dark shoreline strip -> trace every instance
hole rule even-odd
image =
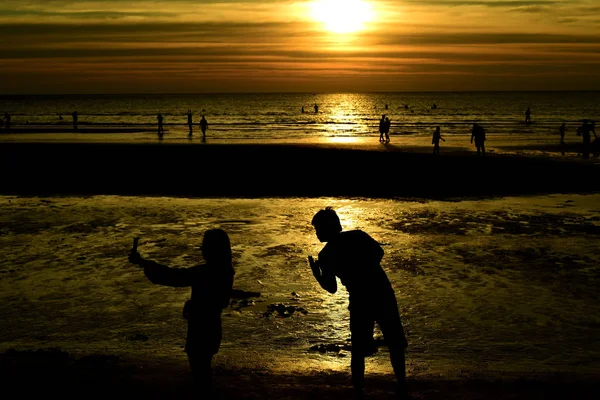
[[[368,197],[379,198],[412,197],[442,199],[477,196],[493,196],[556,193],[600,193],[599,169],[591,162],[580,162],[546,158],[491,154],[485,157],[462,153],[450,153],[435,157],[430,154],[407,152],[387,152],[337,148],[319,145],[259,144],[210,144],[191,146],[183,144],[42,143],[1,143],[0,148],[0,166],[4,172],[0,193],[18,195],[84,195],[105,194],[198,197]]]

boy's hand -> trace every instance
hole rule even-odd
[[[133,264],[140,265],[142,264],[143,259],[139,253],[137,252],[130,252],[129,256],[128,257],[128,261]]]

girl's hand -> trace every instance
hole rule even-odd
[[[140,265],[142,264],[143,259],[139,253],[137,252],[131,252],[128,257],[128,261],[133,264]]]

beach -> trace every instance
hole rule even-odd
[[[442,144],[440,156],[432,156],[430,138],[393,138],[389,144],[378,144],[375,137],[352,140],[188,140],[172,138],[122,141],[62,139],[9,140],[5,135],[0,143],[0,164],[5,174],[0,195],[2,317],[1,362],[7,385],[25,393],[51,393],[65,397],[103,397],[125,394],[156,398],[193,398],[183,346],[185,325],[179,315],[188,291],[149,285],[139,270],[125,262],[133,236],[141,236],[141,253],[155,260],[186,267],[201,259],[198,247],[203,230],[213,227],[225,228],[232,237],[238,289],[262,293],[246,307],[234,302],[224,313],[224,341],[215,361],[214,379],[221,399],[343,399],[353,396],[350,384],[346,300],[343,292],[331,297],[319,289],[306,266],[306,255],[318,253],[320,246],[309,223],[312,213],[329,204],[340,210],[344,227],[365,229],[381,242],[386,252],[385,267],[395,286],[410,345],[407,355],[409,385],[415,399],[530,399],[597,398],[600,350],[591,338],[597,336],[600,305],[593,299],[600,272],[597,267],[600,199],[597,159],[578,157],[578,143],[571,140],[564,155],[552,140],[490,137],[486,157],[477,156],[467,135]],[[374,399],[393,399],[393,378],[384,346],[367,364],[367,395]],[[266,306],[281,303],[305,307],[309,314],[264,319]],[[309,351],[314,344],[336,345],[340,352],[324,353]]]

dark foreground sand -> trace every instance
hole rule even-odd
[[[44,349],[35,351],[8,351],[0,356],[3,389],[25,398],[36,396],[67,398],[122,398],[127,397],[161,399],[210,398],[206,394],[200,395],[193,391],[186,364],[172,360],[150,359],[125,360],[113,355],[101,355],[76,358],[58,349]],[[435,377],[409,378],[408,384],[412,399],[530,399],[597,399],[600,394],[600,384],[597,377],[557,376],[503,377],[467,376],[449,380]],[[339,372],[320,372],[300,374],[275,374],[263,371],[237,369],[215,368],[214,375],[215,389],[212,398],[225,399],[350,399],[355,398],[353,390],[349,385],[349,374]],[[367,399],[394,399],[393,376],[367,375]]]
[[[3,173],[2,194],[52,195],[57,194],[85,195],[100,194],[153,195],[208,197],[350,196],[355,197],[418,197],[439,198],[580,192],[596,192],[600,187],[598,159],[523,156],[512,154],[488,153],[484,158],[461,148],[445,149],[441,156],[432,156],[430,147],[405,148],[391,144],[367,147],[338,144],[231,144],[119,143],[36,143],[0,142],[0,163]]]

